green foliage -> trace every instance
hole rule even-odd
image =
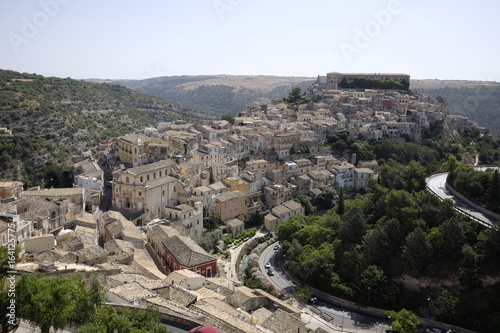
[[[313,295],[311,291],[308,288],[299,286],[294,289],[294,297],[300,302],[305,304],[306,303],[311,299]]]
[[[321,210],[328,209],[332,208],[334,205],[334,200],[336,197],[336,190],[335,190],[331,187],[325,187],[327,188],[323,188],[321,194],[314,200],[314,204],[317,208]]]
[[[231,115],[223,115],[222,117],[221,115],[221,120],[225,120],[229,122],[230,124],[234,124],[235,120],[235,117]]]
[[[120,136],[148,126],[155,125],[161,121],[184,120],[196,123],[206,119],[215,119],[216,115],[210,115],[142,94],[121,86],[99,83],[89,83],[85,81],[42,76],[5,70],[0,70],[0,124],[13,130],[13,137],[0,136],[0,163],[1,177],[12,178],[18,168],[28,165],[37,170],[45,167],[44,162],[48,160],[60,165],[67,163],[73,151],[95,146],[103,139]],[[26,168],[17,178],[27,178],[31,185],[41,185],[41,179],[33,177]]]
[[[212,231],[218,228],[218,226],[221,222],[220,218],[220,214],[216,211],[215,210],[211,212],[209,216],[204,218],[204,223],[203,221],[204,227],[204,228],[210,231]]]
[[[402,249],[402,256],[409,268],[413,268],[416,273],[422,271],[427,265],[431,258],[432,253],[431,244],[427,235],[422,229],[418,228],[411,232],[410,232],[406,238],[405,244]]]
[[[397,331],[401,333],[413,333],[417,331],[417,327],[419,323],[419,320],[417,315],[410,311],[405,309],[403,309],[398,312],[394,311],[387,311],[386,313],[390,319],[392,328]]]
[[[245,166],[246,162],[250,160],[251,158],[251,157],[247,155],[248,156],[244,156],[227,164],[229,166],[237,165],[240,169],[243,169]]]
[[[300,195],[297,197],[292,199],[295,201],[299,203],[303,206],[305,211],[305,215],[311,215],[314,213],[315,209],[315,207],[313,206],[309,197],[305,195]]]
[[[345,212],[344,193],[343,189],[340,189],[338,200],[336,208],[336,213],[340,215],[343,215]]]
[[[307,147],[292,147],[289,152],[290,152],[291,155],[298,154],[308,154],[309,152],[309,148]]]
[[[292,90],[288,96],[288,97],[282,99],[283,102],[293,104],[304,104],[308,102],[309,102],[305,97],[305,91],[303,94],[300,87],[296,87],[292,89]]]
[[[339,86],[340,88],[344,88],[359,89],[357,88],[366,89],[388,89],[407,90],[409,87],[409,82],[404,79],[400,82],[392,80],[387,80],[375,79],[364,77],[356,77],[349,80],[345,77],[340,81]]]
[[[98,311],[93,321],[85,325],[78,328],[77,333],[109,333],[113,332],[128,333],[144,333],[148,332],[155,333],[168,333],[171,331],[161,324],[160,313],[158,309],[150,306],[145,309],[140,309],[133,313],[129,308],[125,307],[121,313],[119,314],[112,308],[108,306],[103,306]]]
[[[214,230],[206,233],[202,236],[196,239],[197,244],[201,246],[204,250],[208,252],[212,252],[212,251],[216,253],[220,250],[218,247],[219,242],[222,238],[222,233],[220,230],[216,229]]]
[[[475,171],[472,166],[466,165],[456,161],[454,158],[450,157],[446,164],[446,168],[450,170],[446,181],[457,191],[468,198],[496,213],[500,213],[500,177],[497,169],[489,169],[485,171]]]
[[[363,212],[359,207],[355,207],[346,212],[346,214],[342,217],[342,222],[338,231],[338,236],[341,241],[345,244],[360,244],[366,232],[366,220]]]
[[[20,317],[27,320],[35,326],[39,327],[42,333],[48,333],[50,328],[57,330],[64,329],[67,325],[76,326],[83,325],[93,320],[99,307],[104,303],[104,288],[94,276],[91,286],[87,287],[85,282],[80,275],[67,276],[44,276],[36,275],[23,275],[20,280],[17,286],[17,299]]]

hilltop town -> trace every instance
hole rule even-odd
[[[379,166],[376,160],[361,160],[354,154],[335,155],[325,142],[332,136],[343,132],[351,140],[387,140],[397,143],[458,136],[474,128],[485,131],[466,118],[450,114],[447,104],[424,94],[415,94],[406,89],[341,87],[360,78],[370,79],[369,83],[389,81],[404,84],[411,80],[407,74],[361,73],[348,74],[329,72],[324,82],[319,78],[300,98],[304,101],[299,103],[288,100],[251,104],[236,116],[201,124],[174,121],[101,142],[95,152],[83,152],[73,157],[73,188],[32,188],[24,190],[22,181],[0,180],[0,237],[3,247],[7,245],[9,225],[14,223],[17,243],[22,249],[21,261],[17,266],[18,271],[69,272],[79,271],[96,274],[107,289],[107,300],[118,304],[155,305],[163,312],[190,322],[207,323],[227,332],[305,332],[306,324],[301,318],[301,310],[275,290],[250,289],[229,275],[240,270],[227,264],[232,262],[223,256],[225,243],[220,240],[209,250],[196,243],[209,232],[219,232],[221,236],[235,239],[247,229],[258,227],[272,235],[281,223],[294,215],[304,215],[306,206],[293,199],[303,195],[314,200],[328,189],[356,191],[366,190],[370,179],[377,177]],[[260,317],[257,321],[253,313],[260,310]],[[267,237],[269,246],[274,239]]]

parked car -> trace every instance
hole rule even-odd
[[[197,326],[189,331],[189,333],[220,333],[218,330],[211,326]]]
[[[268,262],[265,264],[265,268],[267,269],[271,268],[271,266],[270,262]]]
[[[267,272],[269,276],[274,276],[274,271],[270,269],[269,268]]]

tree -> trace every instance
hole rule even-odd
[[[343,194],[343,189],[340,189],[336,211],[337,214],[342,215],[345,213],[345,206]]]
[[[437,231],[432,239],[431,244],[434,250],[434,254],[437,256],[442,257],[449,259],[455,257],[461,253],[462,249],[465,239],[465,235],[461,227],[460,227],[458,219],[452,218],[443,222],[439,228],[434,228],[438,230]]]
[[[290,218],[279,225],[277,229],[276,233],[280,242],[284,242],[286,241],[291,242],[294,237],[295,233],[306,226],[309,222],[309,217],[300,215],[295,215]]]
[[[304,195],[299,195],[299,196],[293,199],[295,201],[299,203],[304,207],[305,211],[305,215],[311,215],[314,213],[315,209],[316,208],[312,205],[311,201],[308,196]]]
[[[209,217],[204,219],[204,227],[208,230],[212,230],[216,229],[220,222],[220,214],[216,211],[215,210],[211,212]]]
[[[414,197],[408,192],[404,190],[393,190],[388,193],[385,197],[386,216],[390,218],[394,218],[401,222],[404,226],[408,232],[414,229],[415,222],[418,217],[418,210],[415,203]]]
[[[392,328],[400,333],[412,333],[416,332],[419,321],[418,317],[410,311],[405,309],[403,309],[398,312],[392,311],[387,311],[386,313],[389,317],[391,324]]]
[[[104,306],[100,308],[93,321],[81,327],[77,331],[77,333],[110,333],[114,332],[127,333],[168,333],[171,331],[161,324],[160,313],[158,309],[150,306],[145,309],[141,309],[133,313],[129,308],[125,307],[119,315],[112,307]]]
[[[403,259],[405,259],[408,265],[408,266],[412,268],[418,272],[425,266],[430,259],[431,255],[431,246],[428,238],[426,233],[420,228],[416,228],[415,230],[408,234],[402,253]]]
[[[358,207],[352,207],[343,217],[343,222],[340,226],[338,233],[339,238],[345,243],[354,244],[360,244],[366,232],[366,219],[362,210]]]
[[[17,292],[19,308],[19,316],[27,320],[33,325],[39,327],[42,333],[48,333],[51,327],[55,330],[61,330],[68,326],[78,326],[83,325],[93,320],[97,310],[104,302],[104,289],[96,277],[93,277],[90,287],[87,286],[81,275],[65,276],[43,276],[36,274],[34,275],[23,275],[20,280],[17,287]]]
[[[490,186],[488,190],[488,195],[487,197],[490,210],[494,211],[498,211],[500,207],[500,178],[498,169],[495,169],[493,173],[491,183],[490,181]]]
[[[296,87],[292,89],[292,90],[288,97],[289,98],[284,98],[284,100],[285,102],[293,104],[298,103],[300,104],[305,102],[303,94],[301,94],[301,88],[297,87]]]
[[[327,187],[323,189],[321,194],[314,201],[318,208],[323,209],[329,209],[333,207],[334,206],[334,202],[333,201],[336,194],[336,191],[331,187]]]
[[[302,303],[306,303],[311,299],[313,295],[311,291],[308,288],[304,287],[298,287],[294,289],[294,295],[297,300]]]
[[[340,88],[349,88],[349,84],[346,77],[343,77],[339,83],[338,86]]]
[[[221,120],[225,120],[229,122],[230,124],[234,124],[235,122],[235,117],[231,115],[226,114],[226,115],[221,116]]]
[[[380,176],[382,184],[386,187],[393,190],[399,190],[404,189],[406,185],[405,178],[405,167],[396,161],[391,158],[385,163],[384,163],[380,169]]]
[[[399,222],[395,219],[390,219],[388,220],[384,220],[380,222],[372,229],[368,231],[363,240],[363,255],[367,264],[375,264],[383,268],[389,267],[390,262],[387,258],[398,253],[404,240],[403,234],[403,230]]]
[[[370,304],[371,300],[377,300],[382,299],[385,293],[385,286],[387,279],[385,275],[383,270],[379,267],[375,265],[371,265],[361,272],[359,283],[359,289],[358,291],[363,298],[368,301],[368,304]]]
[[[403,86],[405,90],[408,90],[410,85],[411,84],[407,81],[409,80],[403,79],[399,82],[403,85]]]
[[[406,172],[407,182],[406,190],[410,192],[413,191],[420,191],[424,189],[426,185],[425,180],[427,174],[427,170],[421,164],[412,159],[406,168]]]

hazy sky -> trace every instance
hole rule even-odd
[[[50,76],[84,78],[138,79],[169,75],[230,74],[304,76],[324,75],[328,72],[404,72],[415,78],[462,79],[500,81],[500,0],[353,0],[349,1],[325,0],[296,1],[292,0],[188,0],[181,1],[159,0],[130,1],[126,0],[2,0],[0,4],[0,68]]]

